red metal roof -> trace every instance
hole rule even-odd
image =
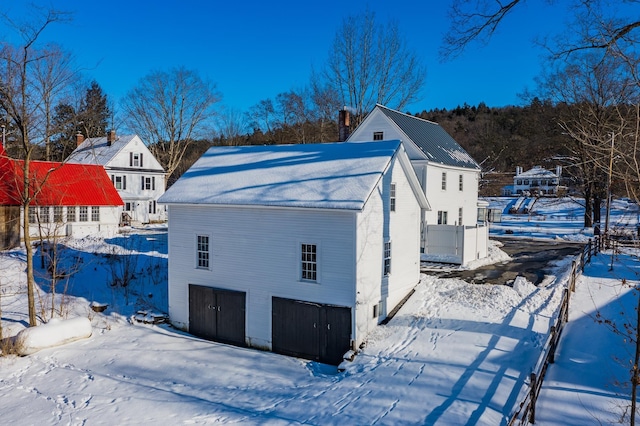
[[[102,166],[41,161],[31,161],[29,165],[30,187],[30,193],[33,198],[32,205],[49,206],[123,206],[123,201]],[[23,180],[24,173],[22,160],[9,159],[0,144],[0,205],[22,205],[21,196],[24,187]]]

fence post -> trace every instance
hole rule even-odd
[[[537,396],[537,391],[536,393],[537,385],[537,379],[535,373],[531,373],[530,378],[531,383],[530,394],[530,402],[529,419],[529,423],[534,424],[535,422],[535,408]]]
[[[564,299],[566,304],[566,308],[563,315],[564,316],[563,320],[565,321],[563,322],[568,322],[568,316],[570,297],[570,293],[567,288],[566,290],[565,288],[565,298],[562,299]]]
[[[551,336],[551,343],[550,350],[549,363],[554,363],[555,361],[555,354],[557,342],[556,337],[557,330],[555,325],[554,324],[551,328],[550,332]]]

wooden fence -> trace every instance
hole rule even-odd
[[[529,391],[522,402],[519,405],[518,409],[511,417],[509,425],[525,425],[528,423],[535,424],[535,410],[536,402],[542,386],[543,381],[549,365],[555,361],[555,354],[564,326],[568,320],[568,315],[571,293],[575,292],[576,281],[584,269],[585,265],[591,262],[591,258],[599,253],[607,242],[603,236],[597,236],[592,240],[590,239],[579,256],[572,263],[572,267],[567,286],[564,290],[560,308],[554,324],[551,327],[549,335],[545,344],[541,355],[529,378]]]

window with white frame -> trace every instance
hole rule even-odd
[[[100,207],[96,206],[92,206],[94,207],[91,207],[91,220],[95,222],[99,222],[100,220]]]
[[[132,203],[130,202],[125,202],[124,205],[124,211],[132,211]]]
[[[43,206],[44,207],[40,207],[39,215],[39,219],[41,223],[46,223],[50,222],[50,214],[49,207]]]
[[[112,178],[115,188],[119,190],[126,190],[126,176],[122,176],[114,175]]]
[[[69,222],[76,222],[76,207],[74,206],[68,206],[67,208],[66,221]]]
[[[28,214],[30,223],[36,223],[38,220],[37,208],[32,206],[30,206],[28,210]]]
[[[458,210],[458,225],[462,225],[463,223],[463,209],[461,206]]]
[[[137,153],[131,153],[130,164],[130,166],[135,167],[141,167],[141,154]]]
[[[447,211],[438,211],[438,224],[441,224],[446,225],[447,223],[447,215],[448,217]]]
[[[61,206],[54,206],[53,211],[53,215],[54,221],[55,223],[59,223],[63,222],[63,207]]]
[[[390,199],[389,197],[390,205],[390,211],[395,213],[396,209],[396,184],[391,182],[390,187]]]
[[[87,222],[88,220],[88,207],[84,206],[80,206],[79,209],[79,221],[82,222]]]
[[[463,191],[463,176],[461,173],[459,176],[459,191]]]
[[[376,141],[383,140],[384,134],[382,131],[378,131],[373,133],[373,140]]]
[[[317,281],[317,244],[310,244],[302,243],[301,246],[301,279],[308,281]]]
[[[199,268],[208,269],[209,267],[210,252],[209,237],[208,235],[197,235],[197,267]]]
[[[391,241],[385,241],[384,246],[384,258],[383,275],[386,276],[390,275],[391,271]]]
[[[441,188],[442,190],[446,190],[447,182],[447,176],[446,172],[442,172],[441,184]]]
[[[145,190],[155,190],[155,176],[149,177],[144,177],[143,175],[142,180],[142,189]]]

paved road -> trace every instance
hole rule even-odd
[[[550,262],[568,256],[577,256],[584,247],[582,243],[557,242],[553,241],[529,241],[521,239],[496,239],[504,243],[502,250],[511,256],[513,260],[509,262],[482,267],[474,270],[444,272],[435,274],[442,277],[454,277],[461,278],[468,282],[498,284],[509,284],[520,274],[536,285],[542,282],[545,276],[552,272]]]

